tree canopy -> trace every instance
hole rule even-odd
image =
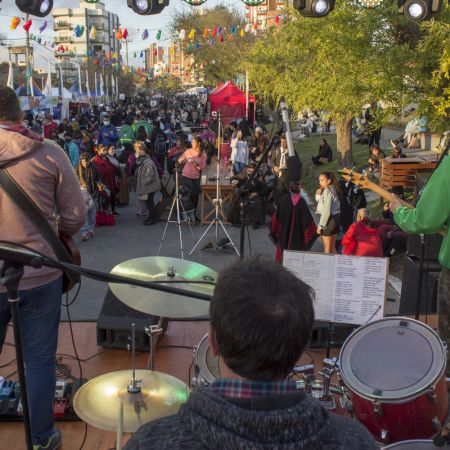
[[[353,117],[361,112],[362,105],[376,101],[382,101],[391,108],[402,104],[402,98],[405,92],[405,79],[406,67],[403,63],[411,56],[411,50],[407,44],[396,44],[389,17],[397,13],[391,5],[369,10],[356,7],[353,1],[344,0],[338,3],[331,14],[321,19],[304,18],[295,12],[289,22],[257,42],[251,49],[251,57],[248,63],[252,84],[260,94],[273,100],[283,95],[289,105],[296,110],[302,110],[307,107],[329,111],[336,123],[338,136],[338,149],[344,159],[351,159],[350,123]]]
[[[240,30],[245,28],[244,17],[237,11],[222,5],[217,5],[213,8],[200,10],[196,8],[186,11],[176,13],[170,25],[172,41],[179,41],[179,33],[183,28],[186,32],[186,37],[182,43],[185,50],[190,43],[192,48],[191,52],[194,57],[195,64],[203,67],[205,83],[209,85],[214,85],[220,82],[233,79],[244,72],[244,63],[247,53],[256,39],[254,35],[250,33],[240,36]],[[222,43],[219,33],[215,37],[211,37],[211,30],[220,26],[225,31]],[[193,28],[195,32],[195,39],[189,39],[188,35]],[[203,37],[204,29],[209,29],[208,37]],[[234,35],[229,31],[236,26],[236,32]]]
[[[415,50],[410,66],[410,77],[412,88],[410,95],[410,100],[418,105],[418,114],[427,116],[430,129],[437,131],[444,131],[449,129],[450,125],[450,8],[444,6],[435,20],[421,23],[422,36]]]

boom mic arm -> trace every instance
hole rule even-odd
[[[299,157],[294,148],[290,126],[288,109],[285,101],[283,96],[280,99],[280,104],[281,114],[283,122],[284,133],[286,138],[288,150],[287,166],[288,176],[290,182],[295,181],[299,181],[301,177],[301,172],[302,164]]]

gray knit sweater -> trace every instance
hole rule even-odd
[[[143,426],[134,434],[125,447],[125,450],[142,450],[146,449],[165,450],[207,450],[297,450],[301,449],[328,450],[375,450],[379,448],[373,438],[361,424],[349,418],[328,413],[318,402],[307,397],[303,393],[289,394],[273,397],[261,397],[247,400],[239,399],[226,399],[215,394],[208,388],[203,387],[192,392],[186,404],[181,407],[178,414],[151,422]]]

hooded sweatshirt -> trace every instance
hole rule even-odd
[[[81,194],[80,188],[73,169],[67,156],[61,148],[54,142],[35,136],[27,130],[20,130],[20,127],[15,127],[16,131],[0,128],[0,168],[6,168],[13,178],[37,205],[45,218],[55,231],[60,231],[68,235],[73,235],[79,231],[86,218],[86,205]],[[0,239],[31,247],[33,249],[55,258],[54,253],[37,228],[9,198],[5,192],[0,187]],[[25,273],[20,285],[21,290],[31,289],[54,281],[61,276],[61,271],[51,268],[34,269],[25,266]],[[0,285],[0,292],[5,292],[5,288]]]
[[[192,392],[186,404],[181,407],[178,414],[148,423],[135,433],[126,445],[124,450],[142,450],[146,449],[171,450],[298,450],[375,450],[379,448],[374,439],[362,425],[349,418],[328,413],[319,403],[302,393],[288,394],[270,397],[261,397],[249,399],[228,399],[215,394],[207,387],[201,387]]]

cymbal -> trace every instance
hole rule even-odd
[[[167,318],[190,318],[207,316],[209,311],[209,301],[191,298],[180,295],[129,285],[113,283],[108,284],[113,293],[121,302],[134,309],[144,313]],[[111,273],[125,276],[145,281],[160,281],[171,280],[202,281],[217,282],[218,273],[205,266],[191,261],[174,258],[159,257],[145,257],[133,259],[123,262],[113,268]],[[206,284],[172,283],[170,286],[195,292],[212,295],[215,286]],[[168,272],[173,269],[175,276],[169,276]]]
[[[142,425],[150,421],[163,417],[176,414],[181,404],[185,403],[189,395],[188,387],[180,380],[172,376],[158,372],[143,370],[136,370],[136,379],[141,380],[138,385],[142,390],[138,393],[128,393],[127,388],[132,376],[132,370],[123,370],[102,375],[91,380],[85,384],[76,392],[73,402],[73,406],[78,416],[85,422],[97,428],[112,431],[117,431],[121,408],[123,412],[123,432],[135,432]]]

